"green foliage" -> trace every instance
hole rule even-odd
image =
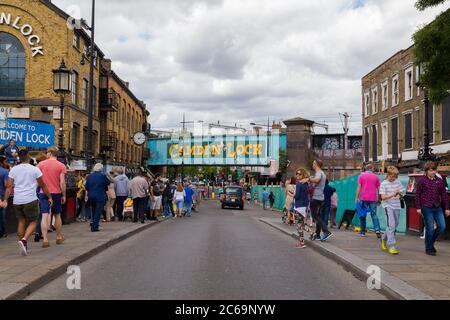
[[[287,172],[287,152],[284,150],[280,148],[279,150],[280,164],[279,162],[280,169],[280,171],[284,176]]]
[[[447,1],[445,0],[418,0],[416,3],[416,8],[422,11],[426,9],[427,8],[437,6]]]
[[[450,9],[440,14],[431,24],[422,28],[413,35],[413,39],[415,44],[414,49],[414,53],[416,60],[416,64],[423,66],[423,71],[420,80],[421,85],[428,88],[430,101],[436,104],[440,104],[446,97],[450,88]],[[438,1],[418,1],[433,3]]]

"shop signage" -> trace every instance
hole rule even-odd
[[[10,107],[0,107],[0,120],[4,120],[8,118],[25,119],[29,119],[30,117],[30,108],[26,107],[22,108]]]
[[[20,16],[14,16],[10,13],[0,12],[0,25],[7,25],[11,27],[20,31],[23,36],[27,39],[27,43],[30,45],[33,58],[37,55],[44,55],[43,50],[43,46],[39,46],[41,39],[38,35],[34,34],[33,28],[29,23],[22,24]]]
[[[85,171],[87,169],[86,165],[86,161],[84,160],[73,160],[72,162],[71,160],[70,167],[71,169],[77,171]]]
[[[19,147],[23,147],[46,148],[54,146],[55,136],[55,126],[53,125],[30,121],[13,119],[6,119],[6,127],[0,129],[0,144],[7,144],[12,139],[14,139]]]

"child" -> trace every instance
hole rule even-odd
[[[402,184],[398,179],[399,172],[396,167],[390,166],[387,170],[387,175],[386,180],[382,182],[379,192],[382,200],[381,204],[385,211],[388,220],[386,232],[384,234],[382,238],[381,246],[383,250],[388,250],[389,253],[393,255],[398,255],[398,251],[396,248],[396,240],[395,238],[396,230],[399,224],[401,208],[400,196],[406,191]]]
[[[305,223],[305,219],[307,216],[307,209],[309,205],[310,201],[308,195],[308,183],[306,182],[302,183],[302,180],[309,178],[309,172],[302,168],[301,168],[296,171],[297,182],[296,186],[295,199],[295,211],[297,223],[297,229],[299,236],[299,240],[296,247],[300,249],[306,248],[304,237]]]

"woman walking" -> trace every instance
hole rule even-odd
[[[291,180],[287,181],[286,186],[286,194],[285,209],[287,213],[288,220],[288,224],[291,225],[295,223],[295,218],[293,212],[294,202],[296,187],[296,183],[297,181],[295,177],[292,177]]]
[[[115,217],[114,210],[114,206],[116,199],[114,176],[114,172],[110,172],[110,174],[108,178],[111,182],[108,188],[107,194],[108,200],[105,207],[106,215],[106,221],[109,222],[113,219],[114,221]]]
[[[178,183],[174,196],[177,212],[177,216],[173,218],[175,219],[177,217],[181,218],[182,216],[182,211],[184,206],[184,202],[186,194],[184,190],[183,185],[180,183]]]
[[[446,223],[442,207],[444,204],[445,208],[445,214],[448,218],[450,216],[449,201],[445,185],[443,180],[437,177],[437,164],[433,162],[428,162],[425,167],[425,176],[419,180],[416,189],[416,203],[417,213],[424,218],[426,230],[425,243],[426,254],[432,256],[436,256],[437,251],[434,245],[438,239],[444,232],[446,228]],[[438,226],[435,230],[434,223]]]
[[[297,244],[297,248],[302,249],[307,248],[304,240],[305,220],[307,216],[307,210],[310,204],[309,196],[308,191],[308,184],[306,180],[309,176],[309,172],[303,168],[299,168],[296,173],[296,179],[298,182],[296,183],[295,200],[295,212],[297,219],[297,229],[299,236],[299,240]]]

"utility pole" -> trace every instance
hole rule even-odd
[[[345,118],[344,123],[344,149],[347,150],[349,149],[348,142],[349,124],[349,118],[350,116],[347,112],[342,115]]]
[[[94,155],[93,148],[93,142],[92,138],[93,134],[93,127],[94,107],[94,103],[95,99],[94,94],[94,63],[96,58],[95,41],[95,0],[92,0],[92,18],[90,30],[91,32],[90,55],[90,64],[89,87],[89,104],[87,136],[87,140],[86,161],[87,172],[91,172],[93,165],[93,159]]]

